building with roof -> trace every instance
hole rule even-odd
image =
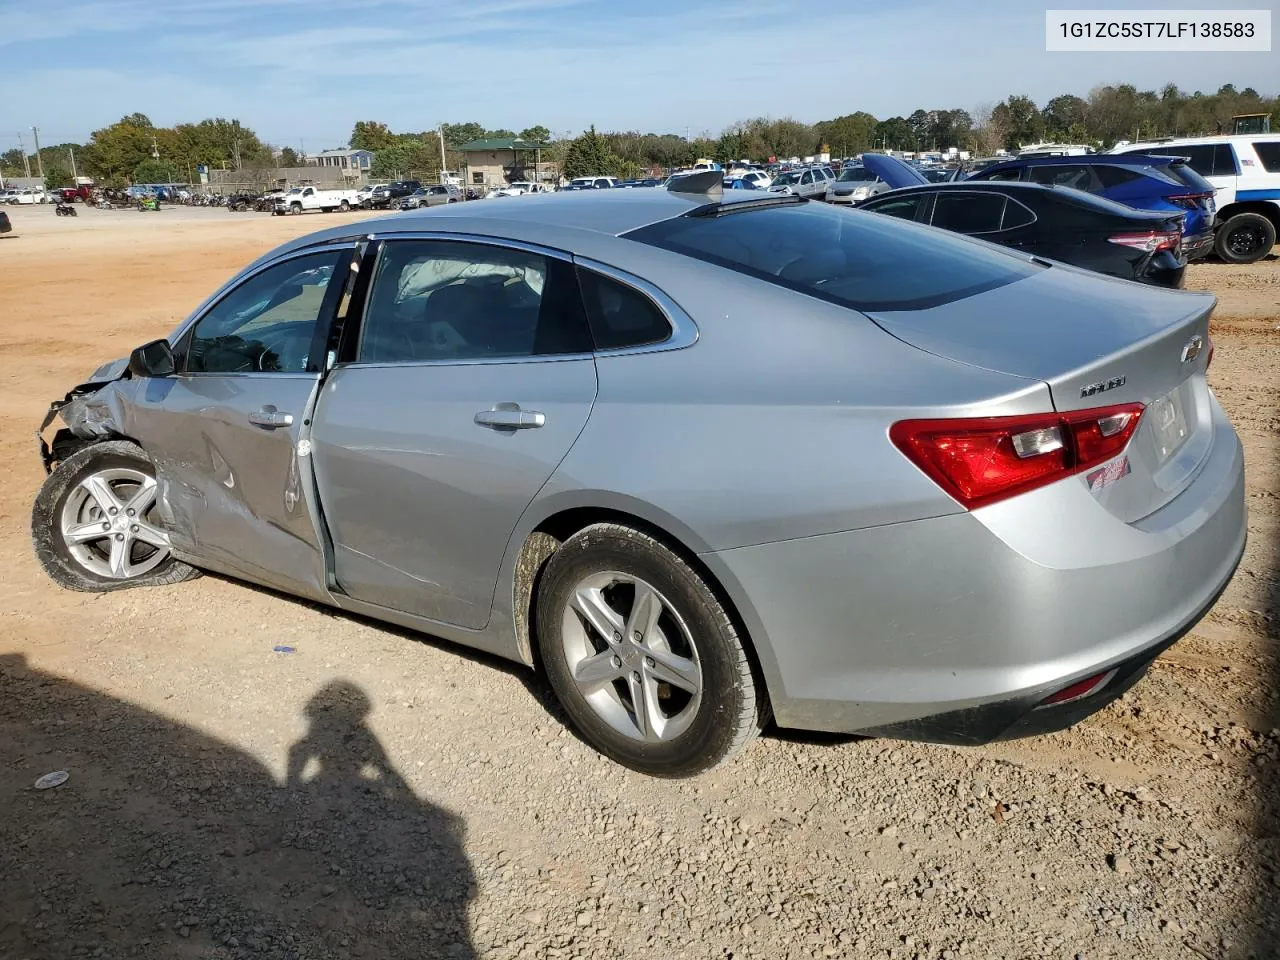
[[[460,149],[463,154],[467,185],[478,187],[500,186],[514,181],[553,180],[558,176],[558,166],[542,162],[541,153],[549,147],[546,143],[518,138],[487,138],[475,140],[462,145]]]
[[[374,155],[372,151],[361,149],[343,149],[324,150],[307,158],[307,164],[317,166],[348,171],[343,175],[352,178],[357,177],[368,171],[372,163]]]

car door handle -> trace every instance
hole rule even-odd
[[[252,424],[268,429],[274,429],[280,427],[287,427],[293,425],[293,415],[289,413],[278,411],[274,406],[268,405],[257,411],[251,412],[247,415],[248,421]]]
[[[539,428],[545,424],[546,418],[542,412],[523,410],[516,403],[499,403],[492,409],[478,412],[473,419],[476,424],[500,430],[513,430]]]

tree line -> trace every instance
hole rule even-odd
[[[1026,95],[1010,95],[1003,101],[974,108],[918,109],[908,115],[879,119],[864,110],[810,124],[791,118],[753,118],[732,124],[716,136],[707,131],[689,140],[674,133],[627,131],[599,132],[593,126],[577,137],[554,137],[546,126],[532,126],[519,131],[487,128],[477,122],[445,124],[438,130],[395,133],[379,121],[356,121],[348,146],[374,152],[371,175],[379,180],[400,177],[434,178],[441,166],[441,137],[446,167],[455,170],[462,164],[461,146],[476,139],[517,137],[545,145],[542,160],[557,163],[565,176],[603,174],[634,178],[652,169],[685,166],[704,156],[722,162],[812,155],[825,146],[838,157],[874,150],[920,151],[957,147],[981,156],[1047,139],[1106,148],[1118,141],[1164,136],[1195,136],[1229,130],[1232,115],[1266,113],[1280,132],[1280,98],[1225,84],[1214,93],[1186,92],[1171,83],[1156,92],[1124,84],[1097,87],[1086,97],[1062,93],[1039,106]],[[63,143],[40,149],[47,186],[69,184],[72,151],[78,173],[110,187],[132,183],[191,182],[199,165],[260,172],[299,165],[305,160],[291,146],[276,150],[236,119],[213,118],[168,128],[155,126],[145,114],[135,113],[93,133],[85,144]],[[23,152],[14,148],[0,155],[0,172],[8,177],[23,174]],[[38,167],[34,153],[29,155],[32,172]]]

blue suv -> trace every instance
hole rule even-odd
[[[1212,251],[1214,242],[1215,188],[1180,157],[1135,154],[1046,157],[1014,159],[986,167],[967,178],[976,181],[1019,181],[1075,188],[1138,209],[1184,214],[1183,250],[1189,260],[1199,259]]]

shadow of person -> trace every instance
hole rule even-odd
[[[333,682],[313,696],[306,709],[310,724],[307,735],[289,751],[285,784],[251,754],[157,714],[28,666],[21,656],[0,656],[0,909],[0,956],[25,958],[198,956],[230,960],[350,957],[472,959],[466,912],[475,884],[463,847],[463,823],[457,816],[416,798],[365,721],[373,705],[354,683]],[[60,768],[72,775],[60,788],[38,791],[31,786],[39,775]]]

